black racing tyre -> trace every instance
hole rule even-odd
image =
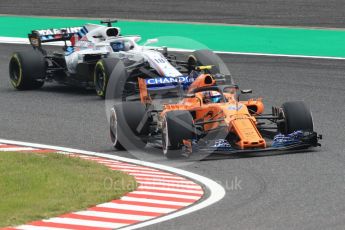
[[[178,110],[174,111],[167,112],[164,116],[162,126],[162,147],[164,155],[169,159],[179,158],[183,155],[181,150],[183,145],[183,140],[192,139],[195,137],[195,127],[193,122],[193,118],[189,111]]]
[[[40,88],[44,85],[44,81],[46,74],[46,63],[44,55],[41,52],[34,50],[30,51],[20,52],[15,52],[12,56],[9,63],[9,70],[10,80],[13,87],[19,90],[25,90],[36,89]]]
[[[115,148],[120,150],[132,148],[140,149],[145,147],[147,138],[149,131],[149,121],[146,115],[146,107],[142,103],[138,102],[125,102],[116,105],[111,109],[110,118],[110,135],[112,143]]]
[[[219,64],[219,59],[221,59],[217,56],[216,56],[214,52],[210,50],[205,49],[203,50],[197,50],[193,52],[193,54],[188,57],[188,65],[190,69],[191,70],[195,68],[195,66],[201,66],[212,65],[213,67],[210,71],[211,74],[215,74],[220,73]]]
[[[284,134],[288,134],[299,130],[304,131],[308,131],[313,132],[313,121],[311,112],[304,102],[302,101],[294,101],[290,102],[287,102],[282,105],[283,116],[285,121],[285,124],[278,130]]]
[[[118,150],[124,150],[124,148],[120,142],[118,136],[119,125],[118,123],[117,114],[115,109],[114,106],[111,110],[110,115],[110,136],[113,147]]]
[[[101,97],[101,98],[105,98],[107,86],[109,80],[114,68],[120,60],[115,58],[103,58],[98,61],[95,66],[94,71],[94,84],[97,95]]]

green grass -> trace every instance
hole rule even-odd
[[[192,49],[203,49],[207,47],[211,50],[233,52],[242,52],[272,54],[315,56],[345,57],[345,48],[344,44],[345,36],[345,30],[341,29],[325,29],[272,27],[249,26],[229,25],[180,23],[162,22],[134,21],[121,20],[113,26],[120,26],[122,35],[137,34],[142,36],[142,43],[149,38],[159,38],[159,42],[154,44],[154,46],[165,46],[173,48]],[[57,28],[73,26],[81,26],[87,23],[99,23],[100,20],[59,18],[43,17],[36,17],[0,16],[0,23],[1,25],[0,36],[11,37],[20,37],[27,38],[27,34],[32,30],[41,29]]]
[[[22,153],[10,152],[0,152],[0,227],[16,225],[55,216],[73,211],[81,210],[97,204],[119,198],[126,193],[135,189],[138,186],[133,177],[124,173],[118,171],[114,171],[98,163],[55,153],[43,154]]]

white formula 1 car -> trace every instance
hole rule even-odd
[[[130,36],[121,36],[119,27],[113,27],[112,24],[116,20],[106,20],[100,22],[107,25],[87,24],[82,27],[73,27],[58,29],[36,30],[32,31],[28,36],[33,50],[25,52],[15,52],[10,59],[9,68],[10,80],[14,88],[21,90],[30,89],[36,89],[42,87],[45,81],[55,81],[67,85],[74,85],[89,88],[95,88],[98,96],[105,97],[107,84],[114,68],[120,60],[125,66],[135,70],[139,68],[148,70],[144,74],[150,73],[162,77],[180,77],[190,72],[191,65],[217,65],[217,60],[210,59],[210,51],[201,51],[190,57],[188,61],[177,61],[176,56],[168,55],[166,47],[160,50],[149,48],[146,45],[157,42],[157,39],[148,39],[142,47],[136,43],[142,38],[136,35]],[[63,51],[50,53],[42,46],[43,43],[54,42],[64,42]],[[218,68],[213,68],[215,72]]]

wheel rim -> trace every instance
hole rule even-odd
[[[277,125],[277,128],[280,133],[287,134],[288,132],[287,121],[285,116],[284,111],[283,109],[280,109],[280,112],[279,117],[284,121],[282,122],[281,123]]]
[[[110,132],[111,140],[113,144],[114,148],[117,145],[118,141],[118,126],[117,128],[118,124],[117,119],[116,112],[113,108],[111,111],[110,124]]]
[[[168,151],[168,142],[169,144],[168,129],[167,122],[168,121],[164,120],[162,130],[162,147],[164,155],[166,155]]]
[[[99,67],[98,66],[96,73],[96,78],[95,85],[96,89],[99,94],[103,94],[104,90],[105,76],[106,78],[104,71]]]
[[[16,84],[14,85],[18,85],[18,82],[20,78],[21,74],[21,69],[20,65],[17,60],[13,59],[12,58],[10,65],[10,78],[13,82],[14,83]]]

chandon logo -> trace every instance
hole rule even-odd
[[[187,76],[182,76],[178,77],[173,77],[155,78],[147,79],[146,82],[147,85],[166,84],[177,83],[189,83],[194,81],[194,79]]]

